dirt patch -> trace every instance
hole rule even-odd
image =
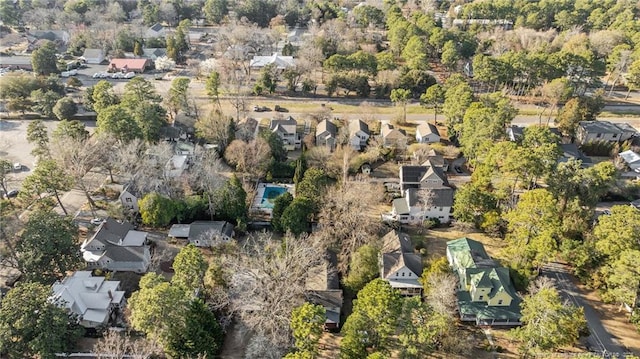
[[[244,351],[251,337],[250,333],[246,327],[240,323],[233,321],[227,329],[227,331],[219,358],[228,359],[240,359],[244,358]]]

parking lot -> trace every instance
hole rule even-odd
[[[6,159],[13,164],[18,162],[22,165],[21,169],[13,172],[7,179],[7,190],[19,189],[20,185],[24,178],[30,174],[34,167],[35,158],[31,153],[33,146],[26,140],[27,128],[31,120],[8,120],[0,118],[0,158]],[[44,122],[50,133],[57,125],[59,121],[49,120],[44,121]],[[95,127],[95,121],[89,121],[84,124],[91,133]]]

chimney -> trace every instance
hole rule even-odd
[[[108,295],[111,301],[112,299],[113,301],[113,295],[111,289],[108,290]]]

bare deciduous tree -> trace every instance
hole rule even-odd
[[[264,175],[268,161],[271,155],[271,150],[266,140],[260,136],[248,143],[240,140],[236,140],[232,141],[225,151],[224,158],[231,164],[235,166],[237,171],[245,173],[254,178],[258,178]]]
[[[316,235],[323,239],[328,246],[338,249],[339,271],[345,273],[352,254],[362,245],[370,242],[377,237],[381,228],[378,213],[370,210],[378,205],[382,196],[382,188],[375,184],[362,181],[350,181],[342,185],[329,189],[319,214],[319,230]]]
[[[233,313],[256,334],[265,338],[275,347],[287,347],[291,342],[289,330],[289,322],[292,310],[304,301],[305,282],[309,269],[324,263],[325,247],[320,239],[314,236],[298,238],[288,235],[281,240],[273,238],[271,233],[261,233],[250,237],[242,248],[221,256],[221,266],[228,274],[228,285],[229,311]]]
[[[97,359],[122,359],[126,358],[147,359],[162,352],[158,344],[147,339],[132,339],[128,333],[120,333],[113,331],[107,331],[98,341],[94,346],[92,350]]]
[[[209,210],[212,220],[215,213],[215,201],[213,197],[215,193],[225,182],[225,177],[221,174],[223,171],[223,165],[216,152],[198,147],[196,150],[197,155],[189,172],[187,178],[189,184],[192,190],[203,193],[207,198]]]

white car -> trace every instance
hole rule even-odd
[[[60,73],[60,77],[64,77],[65,78],[71,76],[70,73],[71,72],[65,71]]]
[[[125,80],[126,79],[131,79],[136,76],[135,73],[136,72],[129,72],[124,75]]]
[[[21,171],[23,167],[21,163],[17,162],[13,164],[13,167],[14,171]]]
[[[92,78],[96,79],[94,78],[100,78],[102,74],[103,73],[97,72],[93,74],[92,77]]]
[[[124,78],[124,74],[120,72],[115,72],[117,73],[113,73],[111,76],[112,79],[122,79]]]
[[[105,72],[104,72],[100,74],[100,78],[109,78],[110,76],[110,74]]]
[[[94,225],[99,225],[105,222],[106,220],[102,218],[95,218],[91,219],[90,223]]]

